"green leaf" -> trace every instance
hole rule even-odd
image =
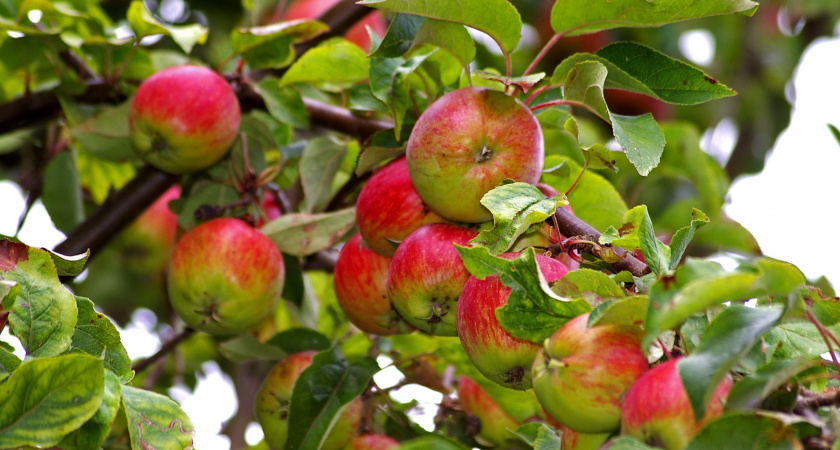
[[[653,272],[658,275],[665,273],[669,270],[670,249],[656,238],[646,205],[639,205],[627,212],[624,217],[622,226],[617,230],[612,226],[602,234],[599,240],[600,244],[610,244],[629,250],[641,249],[646,261]]]
[[[674,234],[671,240],[670,247],[670,261],[668,265],[668,270],[675,270],[679,264],[686,249],[693,237],[697,229],[709,223],[709,219],[703,212],[696,208],[692,208],[692,220],[689,226],[678,229]]]
[[[626,154],[628,159],[640,175],[647,176],[659,163],[665,144],[665,137],[651,113],[638,116],[626,116],[610,113],[610,117],[613,128],[613,135]]]
[[[429,18],[452,22],[459,23],[484,32],[492,37],[497,43],[505,54],[510,54],[519,42],[521,33],[522,23],[519,13],[513,5],[505,0],[463,0],[456,2],[448,0],[432,0],[420,2],[404,0],[367,0],[357,3],[359,4],[389,11],[412,14]]]
[[[359,176],[371,170],[384,161],[389,161],[405,154],[405,144],[397,144],[394,139],[393,143],[398,146],[394,147],[377,145],[382,140],[378,136],[389,135],[392,140],[394,136],[393,130],[386,130],[375,134],[372,139],[370,145],[362,150],[356,164],[355,173]],[[391,145],[391,143],[382,142],[382,144]]]
[[[680,21],[716,15],[741,13],[751,15],[759,5],[749,0],[701,0],[689,2],[644,2],[637,0],[617,0],[599,3],[593,3],[587,0],[567,0],[555,3],[551,13],[551,26],[555,32],[569,36],[591,33],[596,31],[620,27],[653,27]]]
[[[588,327],[605,324],[642,325],[646,316],[646,312],[649,304],[649,300],[647,296],[640,295],[621,299],[615,299],[607,300],[597,305],[590,314],[587,324]]]
[[[607,300],[625,298],[625,291],[614,279],[601,272],[585,268],[572,271],[568,273],[562,278],[554,283],[552,290],[554,293],[563,297],[576,298],[583,298],[592,305],[598,305]],[[597,307],[590,315],[590,324],[594,323],[592,318],[596,315]]]
[[[817,360],[805,358],[773,361],[761,367],[754,373],[748,374],[734,385],[727,398],[726,410],[752,410],[757,409],[765,398],[788,381],[803,371],[820,364]]]
[[[301,20],[292,20],[258,27],[233,29],[230,36],[230,44],[235,55],[241,55],[252,69],[265,68],[279,68],[286,67],[294,61],[296,56],[293,45],[296,43],[308,40],[329,30],[327,25],[317,21]]]
[[[42,201],[56,227],[66,233],[71,232],[84,218],[80,179],[73,153],[69,151],[64,151],[55,156],[47,164],[44,174]]]
[[[370,87],[374,96],[386,105],[390,114],[394,119],[395,123],[394,130],[396,138],[399,142],[407,109],[412,105],[409,92],[411,86],[410,77],[432,53],[425,53],[408,59],[398,58],[372,58],[370,62]]]
[[[78,275],[83,271],[90,256],[90,250],[78,255],[73,255],[69,256],[60,254],[53,251],[47,250],[52,260],[56,267],[57,274],[60,276],[74,276]]]
[[[569,102],[585,107],[605,121],[610,122],[610,114],[603,93],[604,83],[607,76],[607,68],[602,64],[596,61],[585,61],[576,64],[568,73],[564,82],[564,99]]]
[[[311,350],[324,351],[329,349],[332,345],[332,341],[324,335],[314,330],[307,328],[291,328],[278,333],[268,340],[266,343],[280,348],[290,354]]]
[[[823,338],[813,323],[803,320],[791,320],[783,322],[769,332],[765,338],[768,344],[776,348],[774,355],[775,358],[784,359],[790,359],[804,357],[818,357],[822,354],[829,351]],[[831,327],[832,332],[837,333],[836,327]]]
[[[718,448],[746,448],[774,450],[792,450],[802,448],[801,442],[796,439],[792,428],[782,421],[776,418],[754,412],[727,413],[706,426],[692,439],[685,450],[700,450]]]
[[[373,375],[380,370],[376,361],[369,357],[351,365],[343,357],[336,346],[331,349],[317,354],[313,359],[311,365],[302,372],[294,387],[289,413],[289,434],[285,445],[285,449],[319,448],[333,425],[335,417],[339,415],[343,407],[351,402],[365,390]]]
[[[304,197],[300,212],[308,213],[323,210],[329,202],[332,196],[332,190],[333,180],[347,154],[347,146],[330,136],[319,136],[309,141],[304,150],[299,165],[299,170]]]
[[[157,393],[125,385],[122,390],[122,403],[125,413],[132,449],[144,449],[148,448],[161,449],[192,449],[192,440],[195,433],[194,427],[190,420],[178,404],[170,398]]]
[[[422,436],[407,440],[400,443],[399,450],[426,450],[430,449],[439,450],[466,450],[469,448],[462,444],[445,436],[438,434],[429,434]]]
[[[78,428],[95,414],[103,399],[104,383],[104,372],[101,360],[85,355],[63,355],[55,357],[31,359],[20,365],[3,384],[4,395],[0,396],[0,448],[27,446],[51,447],[57,444],[63,436]]]
[[[99,448],[111,430],[111,425],[114,421],[119,410],[122,387],[118,378],[111,372],[105,370],[104,387],[104,395],[101,403],[93,416],[78,429],[64,436],[58,447],[67,450],[85,450]]]
[[[105,367],[116,375],[121,383],[127,383],[133,378],[134,372],[131,368],[131,361],[121,341],[119,332],[107,316],[97,313],[94,309],[94,304],[87,298],[76,296],[78,311],[78,318],[69,353],[83,353],[103,359]]]
[[[341,90],[367,79],[369,74],[369,61],[364,51],[356,45],[343,39],[334,39],[309,50],[296,60],[280,80],[281,84],[286,85],[293,83],[305,82],[330,86],[334,90]]]
[[[829,123],[827,125],[832,135],[836,141],[840,144],[840,130],[834,125]]]
[[[380,58],[397,58],[406,54],[410,48],[418,33],[422,24],[426,22],[426,18],[410,14],[396,14],[390,22],[387,31],[380,44],[371,55],[371,57]]]
[[[475,75],[483,79],[502,83],[505,87],[514,86],[518,87],[523,93],[527,93],[533,86],[541,81],[545,77],[545,73],[542,72],[520,77],[509,77],[487,71],[480,70],[475,72]]]
[[[554,214],[557,208],[566,205],[565,194],[546,199],[540,190],[528,183],[516,182],[499,186],[486,193],[481,200],[481,204],[487,208],[492,213],[494,225],[492,229],[482,231],[468,243],[474,246],[479,245],[488,248],[491,254],[496,255],[505,252],[518,237],[528,230],[531,225],[541,223]]]
[[[580,147],[588,164],[588,169],[609,169],[617,173],[618,169],[615,164],[616,162],[613,156],[613,152],[600,144],[595,144],[588,147]]]
[[[611,440],[607,442],[609,450],[656,450],[655,448],[647,445],[633,437],[627,436],[621,436]]]
[[[287,356],[286,352],[276,346],[258,341],[256,337],[250,334],[241,334],[220,344],[219,349],[222,354],[231,361],[237,362],[257,360],[268,360],[279,361],[283,359]]]
[[[784,311],[780,308],[755,308],[738,305],[732,305],[720,312],[705,330],[701,343],[694,352],[677,363],[677,367],[689,398],[697,421],[702,418],[717,386],[732,367],[781,319]]]
[[[496,316],[503,328],[515,337],[541,343],[568,320],[591,310],[591,306],[583,299],[566,299],[553,293],[538,270],[535,254],[532,248],[525,251],[520,257],[510,261],[505,259],[492,256],[485,247],[463,247],[456,245],[465,265],[472,275],[480,279],[497,274],[503,284],[512,289],[506,305],[496,310]]]
[[[203,44],[206,40],[209,33],[208,29],[198,24],[187,25],[183,26],[166,25],[157,20],[147,9],[143,1],[139,0],[134,0],[129,7],[126,17],[130,23],[138,41],[144,37],[156,34],[163,34],[171,37],[182,50],[186,53],[190,53],[193,47],[197,44]]]
[[[414,35],[411,47],[408,51],[409,55],[415,49],[425,45],[430,45],[445,50],[455,57],[468,74],[469,70],[469,65],[475,58],[476,52],[475,43],[466,28],[462,25],[455,23],[432,19],[429,19],[424,21]]]
[[[536,422],[529,422],[521,425],[517,430],[513,431],[509,430],[510,433],[530,447],[533,447],[539,431],[547,426],[545,424]],[[563,447],[555,447],[559,449]]]
[[[96,204],[102,204],[111,192],[121,188],[137,174],[134,162],[116,163],[97,156],[82,147],[78,149],[77,165],[83,189],[89,193]]]
[[[0,243],[0,275],[8,280],[17,282],[20,286],[20,293],[10,311],[8,322],[15,336],[18,336],[29,357],[44,356],[54,356],[62,353],[70,347],[76,324],[77,310],[75,298],[59,281],[55,266],[47,251],[30,247],[3,239]]]
[[[355,222],[355,207],[327,213],[315,214],[300,213],[284,215],[264,225],[262,231],[271,238],[282,252],[297,256],[306,256],[328,248],[340,241],[343,236],[352,228]]]
[[[305,128],[309,126],[309,114],[299,92],[291,86],[283,86],[280,81],[274,78],[267,78],[254,86],[255,91],[264,99],[268,112],[275,118],[281,122],[291,125],[298,128]]]
[[[68,133],[86,150],[101,158],[114,162],[133,161],[137,159],[131,145],[128,115],[131,102],[127,101],[115,107],[102,108],[93,116],[84,120],[68,129]]]

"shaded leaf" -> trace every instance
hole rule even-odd
[[[132,449],[160,448],[173,449],[193,449],[192,440],[195,433],[194,426],[179,405],[168,397],[149,391],[125,385],[122,390],[122,404],[124,408]]]
[[[793,450],[801,448],[801,444],[796,438],[792,429],[782,421],[775,418],[753,412],[726,414],[705,426],[692,440],[685,450],[696,450],[716,448],[749,448],[773,450]]]
[[[679,264],[686,249],[693,237],[697,229],[709,223],[709,219],[703,212],[696,208],[692,208],[692,220],[689,226],[678,229],[674,234],[671,240],[670,247],[670,261],[668,266],[669,270],[675,270]]]
[[[640,175],[647,176],[659,163],[665,144],[665,137],[651,113],[638,116],[626,116],[610,113],[610,119],[613,126],[613,134],[616,140]]]
[[[79,173],[72,152],[66,151],[58,154],[48,162],[44,174],[42,201],[56,227],[66,233],[70,233],[84,218],[82,195]]]
[[[136,155],[132,149],[128,117],[131,102],[127,101],[117,106],[103,108],[91,117],[69,128],[68,133],[86,150],[104,159],[115,162],[132,161],[136,160]]]
[[[299,92],[295,89],[289,86],[283,86],[279,80],[272,78],[268,78],[253,86],[258,94],[263,97],[268,111],[272,116],[281,122],[300,128],[304,128],[309,126],[309,114]]]
[[[567,102],[571,102],[585,107],[605,121],[610,122],[610,114],[603,93],[604,83],[607,76],[607,68],[602,64],[596,61],[585,61],[576,64],[568,73],[563,83],[564,87],[564,98]]]
[[[355,222],[355,208],[349,208],[338,211],[318,214],[290,214],[282,216],[269,222],[263,226],[262,231],[271,238],[282,252],[298,256],[306,256],[328,248],[338,242],[351,229]]]
[[[647,445],[633,437],[625,436],[620,436],[607,442],[602,448],[606,450],[655,450],[655,448]]]
[[[305,20],[292,20],[256,27],[235,29],[231,32],[230,41],[234,54],[242,56],[252,69],[263,68],[279,68],[286,67],[294,61],[296,56],[293,46],[296,43],[308,40],[327,31],[329,26],[320,22]]]
[[[78,310],[78,318],[69,353],[83,353],[103,359],[105,368],[114,373],[122,383],[126,383],[133,378],[134,372],[131,368],[131,361],[121,341],[119,332],[107,316],[97,313],[94,309],[94,304],[87,298],[75,296]]]
[[[406,54],[410,48],[416,37],[422,24],[426,21],[426,18],[411,14],[396,14],[391,21],[385,35],[380,44],[371,55],[372,58],[397,58]]]
[[[370,87],[374,96],[386,105],[390,114],[394,118],[395,124],[394,129],[396,138],[399,142],[407,108],[412,106],[409,95],[410,82],[409,77],[432,53],[425,53],[406,59],[401,57],[393,58],[372,58],[370,62]]]
[[[90,256],[90,250],[78,255],[63,255],[53,251],[47,250],[52,260],[55,265],[58,276],[75,276],[81,273]]]
[[[818,360],[803,358],[773,361],[761,367],[754,373],[748,374],[734,385],[727,398],[726,406],[727,410],[752,410],[757,409],[765,398],[792,378],[805,370],[820,364]]]
[[[224,356],[232,361],[237,362],[255,360],[270,360],[279,361],[283,359],[287,356],[286,352],[276,346],[261,342],[254,336],[250,334],[242,334],[219,344],[219,350]]]
[[[347,146],[329,136],[319,136],[309,141],[304,150],[299,165],[299,172],[304,195],[304,200],[301,206],[301,212],[308,213],[325,209],[331,198],[333,180],[341,165],[347,153]]]
[[[596,306],[590,314],[587,325],[589,327],[606,324],[614,324],[643,325],[649,301],[648,297],[642,295],[619,299],[614,299],[608,300]]]
[[[428,19],[423,22],[414,36],[409,53],[415,48],[425,45],[431,45],[445,50],[455,57],[461,65],[468,71],[470,63],[475,59],[476,52],[475,43],[466,28],[462,25],[455,23],[432,19]]]
[[[292,328],[278,333],[268,340],[266,343],[282,349],[288,353],[297,353],[309,350],[326,351],[332,346],[332,341],[322,334],[314,330],[307,328]]]

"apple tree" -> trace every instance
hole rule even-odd
[[[212,360],[232,378],[240,407],[223,428],[233,448],[248,448],[243,435],[249,423],[258,422],[265,438],[251,448],[328,449],[398,448],[679,449],[732,448],[839,449],[840,301],[826,280],[808,280],[795,265],[763,255],[752,234],[722,211],[731,178],[760,170],[765,153],[788,119],[784,85],[805,45],[830,31],[840,12],[832,3],[737,0],[615,1],[399,0],[188,1],[10,0],[0,4],[0,174],[20,187],[26,199],[18,230],[38,201],[67,238],[53,249],[32,247],[12,233],[0,240],[0,329],[8,332],[0,343],[0,448],[194,448],[195,426],[168,390],[177,384],[195,388],[202,365]],[[151,357],[131,359],[119,330],[140,312],[153,315],[162,345]],[[700,133],[729,113],[743,129],[730,160],[723,165],[700,148]],[[702,68],[679,57],[678,36],[696,26],[708,28],[720,45],[716,62]],[[393,392],[414,383],[440,393],[431,430],[419,425],[416,401],[402,402]],[[402,381],[386,386],[373,378],[386,368],[400,372]],[[731,270],[717,262],[724,251],[738,260]]]

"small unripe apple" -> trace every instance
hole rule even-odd
[[[648,369],[647,359],[641,347],[643,332],[639,327],[631,325],[609,324],[587,327],[588,314],[584,314],[570,320],[546,340],[543,351],[538,354],[532,368],[534,390],[540,403],[551,416],[568,428],[585,433],[607,433],[618,429],[621,415],[621,399],[630,386]]]
[[[240,220],[232,218],[217,218],[196,226],[183,235],[176,245],[173,255],[168,277],[168,293],[174,309],[188,325],[202,331],[215,334],[239,333],[257,325],[273,311],[282,291],[285,273],[282,255],[273,241],[256,229]]]
[[[462,376],[457,390],[460,405],[466,412],[477,417],[482,425],[476,437],[494,445],[503,446],[508,437],[514,436],[507,432],[507,428],[515,432],[521,424],[512,417],[483,389],[470,378]]]
[[[467,87],[447,93],[430,105],[417,121],[409,137],[406,152],[411,179],[420,196],[430,208],[443,217],[456,222],[476,223],[492,220],[492,215],[480,202],[483,195],[507,179],[534,184],[539,181],[544,162],[543,133],[537,120],[528,108],[517,99],[502,92],[479,87]]]
[[[707,424],[723,414],[724,404],[733,384],[732,378],[728,373],[716,387],[702,419],[697,421],[677,368],[677,363],[681,360],[677,357],[652,368],[639,378],[628,390],[624,399],[621,417],[621,433],[627,435],[631,435],[642,440],[648,444],[671,450],[679,450],[685,448],[695,435]]]
[[[377,254],[363,245],[361,235],[357,233],[343,246],[334,269],[334,284],[336,296],[340,307],[351,322],[364,332],[379,335],[389,335],[407,332],[414,328],[405,322],[392,306],[388,292],[388,273],[391,259]]]
[[[465,284],[458,303],[458,312],[457,333],[469,358],[480,372],[489,379],[503,386],[514,389],[531,389],[531,367],[540,348],[539,344],[527,340],[514,337],[500,325],[495,313],[497,309],[506,305],[512,288],[503,285],[498,276],[490,276],[483,280],[470,276]],[[537,264],[545,280],[551,282],[558,280],[568,272],[568,268],[558,261],[537,254]],[[517,258],[519,253],[507,253],[499,256],[509,259]]]
[[[394,306],[404,319],[419,329],[429,333],[441,336],[456,336],[456,314],[458,300],[465,282],[470,276],[454,244],[465,246],[477,233],[471,229],[449,224],[430,224],[419,228],[409,235],[400,245],[392,260],[389,272],[388,283],[389,295]]]
[[[390,257],[394,255],[398,243],[420,226],[433,223],[442,223],[447,221],[429,209],[417,193],[409,175],[407,162],[404,157],[400,157],[376,171],[365,184],[358,197],[356,209],[356,220],[361,234],[368,247],[378,254]]]
[[[258,421],[263,428],[265,441],[272,449],[283,449],[288,435],[288,415],[294,387],[300,375],[312,362],[315,352],[309,351],[289,355],[274,366],[262,384],[255,400],[257,417]],[[344,447],[356,434],[362,418],[363,408],[362,397],[358,397],[345,407],[320,448],[326,450],[336,450]]]
[[[362,434],[364,435],[359,435],[352,439],[345,449],[346,450],[395,450],[400,448],[400,443],[394,439],[386,435],[378,434]]]
[[[185,65],[168,68],[154,74],[141,84],[132,100],[129,112],[130,134],[134,149],[140,158],[161,170],[176,174],[198,171],[214,164],[225,155],[238,133],[241,115],[238,99],[226,80],[210,69],[198,66]]]

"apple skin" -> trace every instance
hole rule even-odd
[[[125,248],[122,249],[121,253],[132,256],[124,261],[130,268],[142,271],[162,272],[169,263],[176,242],[177,222],[177,216],[169,208],[168,203],[179,198],[181,191],[179,186],[175,185],[168,189],[129,226],[124,234]]]
[[[473,230],[450,224],[429,224],[419,228],[406,237],[397,250],[391,262],[388,279],[388,289],[392,304],[405,320],[422,331],[439,336],[457,336],[456,315],[458,299],[465,283],[470,276],[454,244],[468,246],[468,242],[478,234]]]
[[[679,358],[662,363],[652,368],[639,378],[627,392],[623,402],[621,434],[631,435],[650,444],[670,450],[683,449],[704,426],[722,414],[725,401],[733,384],[733,378],[728,374],[718,384],[707,407],[705,415],[699,422],[695,422],[694,413],[677,369]]]
[[[638,326],[609,324],[587,328],[588,313],[571,319],[546,340],[543,351],[538,354],[532,368],[534,390],[538,400],[548,413],[564,426],[583,433],[607,433],[619,429],[621,414],[621,397],[648,368],[648,362],[640,345],[644,334]]]
[[[240,105],[234,92],[225,79],[210,69],[198,66],[183,65],[168,68],[155,73],[141,84],[131,102],[129,113],[130,134],[133,147],[140,158],[157,168],[175,174],[194,172],[212,166],[225,155],[238,133],[241,117]]]
[[[540,349],[539,344],[523,339],[515,338],[499,324],[495,313],[497,309],[507,304],[511,289],[503,284],[497,276],[490,276],[483,280],[470,276],[465,284],[458,303],[458,312],[457,333],[468,356],[477,369],[487,378],[507,388],[526,390],[532,387],[531,367]],[[558,280],[568,273],[568,268],[560,262],[541,255],[536,255],[537,264],[546,281],[551,282]],[[518,257],[519,253],[506,253],[499,256],[511,260]]]
[[[462,376],[460,380],[457,393],[460,405],[467,413],[477,416],[482,425],[477,435],[480,439],[498,446],[503,446],[508,436],[513,437],[505,429],[516,431],[521,424],[512,417],[484,390],[470,378]]]
[[[506,179],[534,184],[539,181],[544,162],[544,150],[543,133],[537,120],[528,108],[518,100],[501,92],[479,87],[467,87],[450,92],[432,103],[419,118],[408,139],[406,152],[411,179],[420,196],[430,208],[441,216],[455,222],[478,223],[491,220],[493,215],[479,202],[485,194]]]
[[[384,36],[388,26],[381,12],[374,10],[350,28],[345,34],[345,38],[361,48],[366,52],[370,52],[371,46],[371,40],[366,28],[368,25],[379,37]],[[316,18],[338,3],[341,0],[298,0],[291,3],[283,14],[283,20],[304,19],[311,19]]]
[[[257,418],[264,431],[265,441],[271,448],[282,449],[288,436],[288,420],[289,406],[295,384],[300,375],[311,363],[316,352],[308,351],[289,355],[275,365],[269,373],[259,390],[255,401]],[[361,397],[358,397],[345,407],[337,421],[327,436],[321,449],[328,450],[336,450],[344,447],[357,433],[358,428],[361,423],[363,412],[363,403]]]
[[[409,332],[413,328],[405,322],[392,306],[388,292],[388,275],[391,259],[377,254],[363,246],[361,235],[356,233],[341,249],[334,271],[334,285],[338,303],[350,321],[361,330],[367,333],[379,335],[391,335]]]
[[[409,175],[407,162],[404,157],[400,157],[381,168],[366,182],[359,195],[356,208],[356,220],[361,234],[369,248],[378,254],[389,257],[393,256],[396,250],[396,244],[422,225],[447,222],[428,207],[419,196],[412,183]]]
[[[357,436],[351,440],[344,450],[395,450],[400,448],[400,443],[394,439],[386,435],[378,434],[364,434]]]
[[[217,218],[196,226],[183,235],[176,245],[168,274],[168,291],[170,300],[176,312],[190,326],[210,334],[225,334],[238,333],[256,326],[273,311],[282,291],[285,273],[282,255],[274,243],[266,236],[241,220],[230,218]]]

